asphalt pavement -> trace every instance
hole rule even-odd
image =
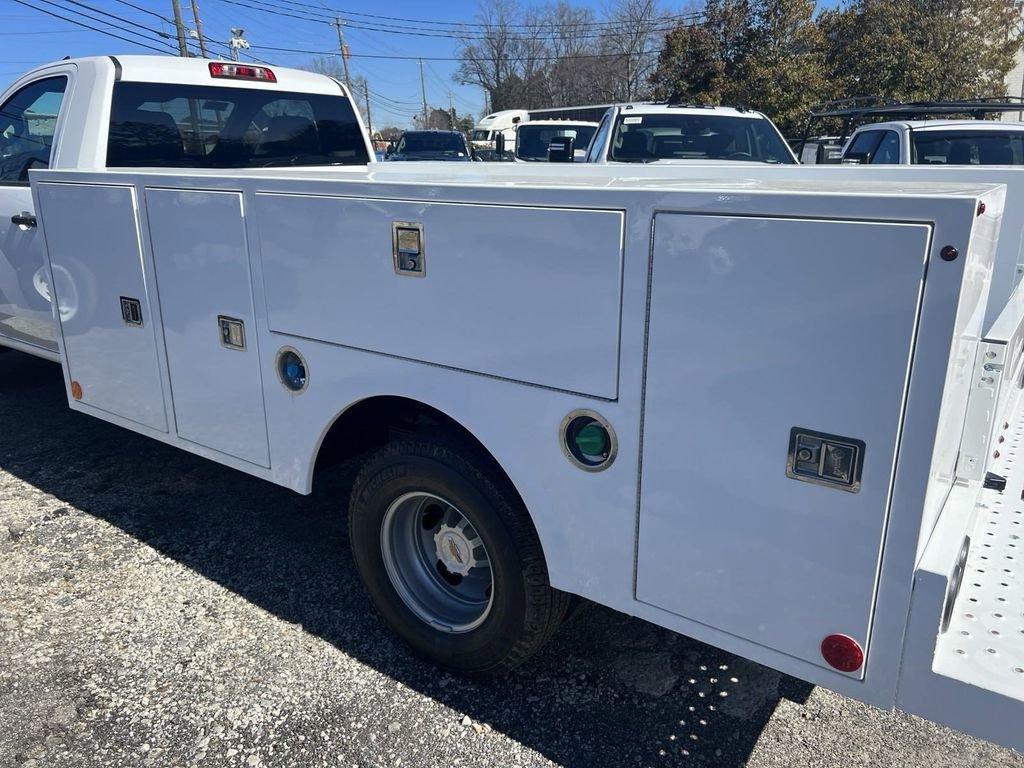
[[[511,675],[490,681],[466,681],[413,659],[379,621],[360,586],[347,546],[345,507],[348,472],[337,471],[306,498],[67,409],[59,367],[16,353],[0,354],[0,767],[45,768],[108,766],[361,766],[564,766],[596,768],[607,766],[1020,766],[1022,756],[910,716],[875,709],[613,611],[592,605],[564,628],[541,654]]]

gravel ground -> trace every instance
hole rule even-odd
[[[505,679],[470,683],[419,663],[380,625],[363,593],[346,547],[343,472],[306,498],[67,410],[58,367],[11,352],[0,356],[0,767],[45,768],[104,766],[604,766],[1023,766],[1023,757],[904,714],[884,713],[608,609],[592,606],[567,626],[536,659]]]

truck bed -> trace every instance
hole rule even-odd
[[[971,544],[963,572],[959,593],[954,603],[948,627],[938,640],[933,668],[936,673],[1019,700],[1024,700],[1024,572],[1021,567],[1024,556],[1024,471],[1015,470],[1024,435],[1024,408],[1018,407],[1014,414],[1014,424],[1006,433],[1006,441],[993,471],[1008,478],[1005,491],[985,490],[976,506],[968,533]]]

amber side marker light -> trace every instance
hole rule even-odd
[[[76,400],[81,400],[83,396],[83,392],[82,387],[78,381],[71,381],[71,391],[72,397]]]
[[[860,669],[864,660],[864,653],[857,641],[847,635],[839,634],[833,634],[826,637],[821,643],[821,654],[829,665],[842,672],[851,673]]]

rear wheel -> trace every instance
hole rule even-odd
[[[569,596],[550,587],[540,544],[530,518],[506,480],[486,456],[473,448],[407,438],[384,447],[368,459],[355,481],[349,512],[350,537],[356,565],[371,598],[389,626],[419,654],[442,666],[465,672],[492,672],[510,668],[524,661],[552,635],[565,613]]]

